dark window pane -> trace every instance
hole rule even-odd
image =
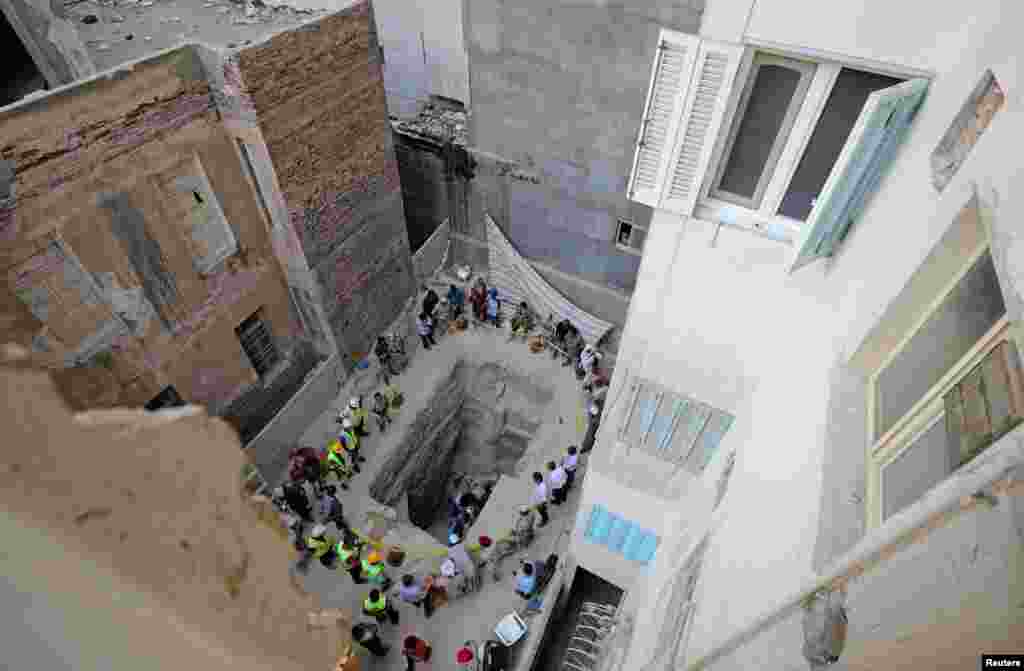
[[[186,405],[184,401],[173,386],[167,386],[162,390],[160,394],[155,397],[144,406],[147,411],[154,411],[163,408],[180,407]]]
[[[995,324],[1007,312],[990,253],[986,251],[978,260],[894,359],[878,376],[878,424],[876,437],[884,433],[936,384]]]
[[[759,68],[719,185],[720,190],[747,198],[753,198],[758,182],[765,168],[776,138],[782,128],[788,110],[800,81],[800,72],[778,65],[764,65]]]
[[[245,352],[257,373],[262,377],[277,363],[279,357],[277,350],[266,324],[261,320],[259,311],[244,321],[236,330],[236,334]]]
[[[844,68],[840,71],[834,86],[778,210],[780,215],[803,221],[808,217],[813,207],[812,200],[818,196],[843,148],[869,95],[875,91],[897,85],[901,80],[881,75]]]

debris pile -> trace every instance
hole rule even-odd
[[[157,0],[66,0],[65,7],[74,7],[73,14],[79,25],[85,44],[96,51],[110,51],[113,42],[134,39],[137,35],[145,42],[151,42],[154,36],[171,43],[195,39],[214,44],[225,44],[230,48],[251,42],[243,39],[257,35],[231,33],[231,26],[298,23],[312,17],[324,15],[329,10],[293,6],[286,0]],[[124,24],[131,29],[111,28],[111,24]],[[142,34],[148,30],[152,32],[153,36]]]
[[[417,117],[394,122],[393,126],[397,131],[413,135],[417,135],[431,139],[435,141],[445,142],[451,138],[456,145],[464,146],[468,145],[467,113],[463,110],[456,109],[437,103],[427,103]]]

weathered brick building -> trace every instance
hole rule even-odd
[[[368,351],[372,338],[391,322],[414,290],[411,261],[370,2],[357,2],[290,30],[273,32],[240,51],[190,44],[168,49],[50,93],[26,99],[0,113],[0,194],[3,199],[0,262],[6,281],[2,292],[6,339],[46,352],[72,402],[79,407],[197,402],[232,421],[248,444],[304,389],[315,397],[294,405],[318,412],[337,391],[336,385]],[[261,449],[276,453],[287,440],[282,436]],[[289,421],[300,427],[305,418],[294,412]]]

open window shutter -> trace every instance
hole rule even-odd
[[[685,216],[692,215],[697,198],[725,112],[726,107],[743,51],[741,46],[705,40],[701,42],[696,61],[693,78],[682,107],[681,121],[674,141],[667,184],[661,203],[662,207]]]
[[[689,84],[700,41],[695,37],[662,29],[660,35],[633,164],[629,193],[632,200],[657,208],[663,188],[673,141],[676,135],[680,113]]]
[[[929,83],[926,79],[912,79],[892,87],[875,92],[867,100],[844,148],[836,162],[805,225],[806,232],[800,244],[790,270],[795,270],[819,258],[831,256],[839,246],[853,222],[859,217],[895,155],[901,141],[906,134],[927,90]]]

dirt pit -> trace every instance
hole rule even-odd
[[[546,409],[553,399],[553,390],[541,381],[528,377],[498,363],[472,364],[459,360],[412,424],[395,453],[380,472],[371,488],[371,495],[383,504],[400,505],[400,498],[406,498],[410,520],[443,543],[447,538],[448,497],[459,495],[474,483],[495,482],[504,475],[518,475],[519,463],[544,420]]]

